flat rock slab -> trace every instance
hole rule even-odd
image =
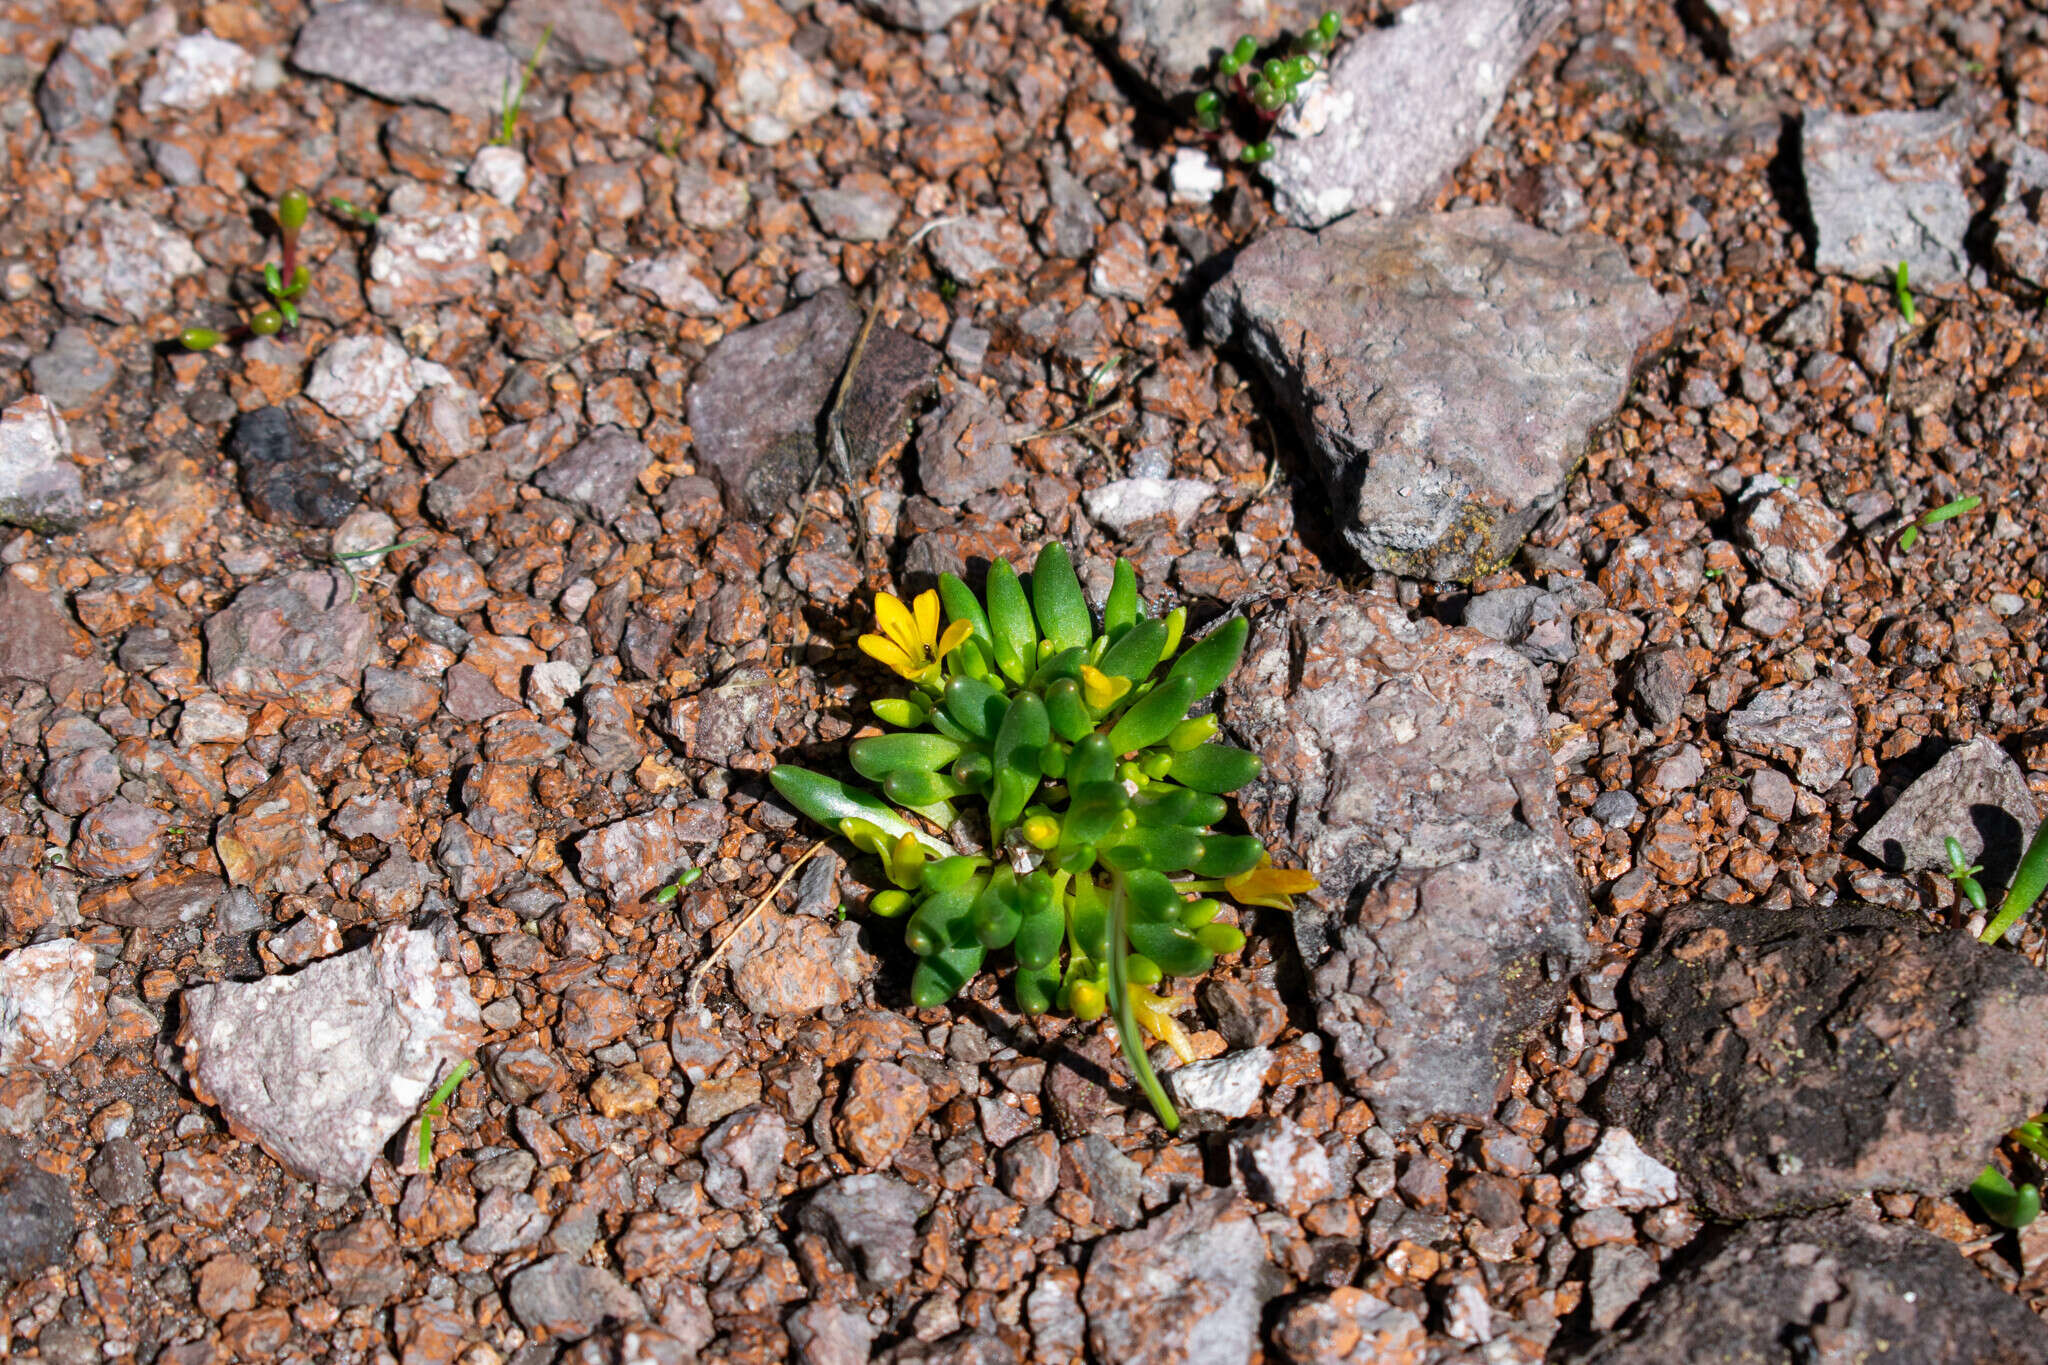
[[[340,80],[384,99],[400,103],[422,103],[485,120],[498,112],[508,89],[517,89],[521,63],[506,47],[395,4],[373,3],[369,0],[348,0],[316,10],[300,29],[290,60],[300,70]]]
[[[827,455],[821,446],[825,416],[862,324],[862,313],[843,291],[825,290],[789,313],[729,334],[712,348],[688,394],[688,411],[698,449],[720,481],[728,507],[737,515],[766,520],[790,497],[800,494]],[[906,438],[916,407],[936,391],[939,353],[912,336],[879,324],[869,336],[841,414],[852,476],[862,477],[890,447]]]
[[[1593,234],[1554,235],[1524,224],[1506,210],[1489,208],[1387,220],[1347,219],[1317,233],[1280,228],[1250,245],[1204,300],[1207,333],[1248,350],[1294,418],[1333,498],[1335,519],[1352,548],[1375,568],[1426,578],[1463,581],[1498,568],[1561,495],[1595,428],[1618,411],[1639,364],[1670,339],[1685,307],[1634,275],[1621,248]]]
[[[1706,1245],[1636,1307],[1620,1329],[1577,1358],[1579,1365],[1665,1365],[1678,1361],[1910,1361],[1920,1365],[1982,1365],[2048,1358],[2048,1327],[2013,1295],[1998,1288],[1942,1238],[1910,1225],[1873,1223],[1845,1210],[1750,1224],[1730,1234],[1710,1234]]]
[[[1080,1297],[1095,1358],[1106,1360],[1242,1361],[1257,1354],[1263,1309],[1288,1283],[1288,1278],[1273,1262],[1251,1206],[1230,1190],[1208,1189],[1190,1193],[1139,1229],[1103,1237],[1091,1251]]]
[[[1969,862],[1985,866],[1981,879],[1988,890],[2008,886],[2020,855],[2041,819],[2023,770],[1994,740],[1981,736],[1949,750],[1932,768],[1909,785],[1880,820],[1858,840],[1858,847],[1892,871],[1947,870],[1946,837],[1956,838]]]
[[[1393,599],[1331,592],[1300,595],[1255,621],[1242,664],[1225,689],[1220,712],[1229,734],[1261,755],[1264,775],[1237,795],[1249,828],[1318,875],[1322,890],[1297,905],[1296,934],[1311,972],[1319,1029],[1330,1038],[1347,1083],[1396,1130],[1436,1114],[1484,1115],[1528,1032],[1548,1019],[1563,995],[1564,978],[1589,958],[1586,903],[1558,822],[1554,765],[1544,739],[1548,708],[1540,674],[1519,652],[1474,630],[1409,619]]]
[[[283,1165],[305,1178],[351,1188],[361,1181],[385,1143],[416,1114],[446,1067],[474,1052],[483,1035],[478,1012],[459,964],[441,959],[432,932],[387,927],[365,948],[315,963],[294,975],[205,985],[184,992],[184,1024],[178,1036],[195,1094],[220,1108],[235,1136],[258,1143]]]
[[[1263,46],[1283,37],[1302,33],[1313,27],[1327,4],[1320,0],[1106,0],[1083,0],[1066,8],[1085,33],[1100,42],[1160,100],[1171,100],[1206,84],[1216,60],[1248,32]]]
[[[377,644],[377,618],[359,600],[353,579],[341,569],[297,570],[245,587],[228,606],[210,616],[204,625],[208,685],[226,695],[296,704],[313,715],[332,716],[346,710]]]
[[[1802,120],[1801,161],[1805,189],[1816,233],[1815,267],[1825,273],[1888,281],[1903,260],[1915,285],[1937,285],[1965,281],[1970,268],[1963,242],[1974,210],[1963,182],[1971,125],[1960,110],[1945,108],[1913,112],[1892,111],[1852,116],[1823,111],[1809,111]]]
[[[2016,1116],[2039,1113],[2048,1097],[2048,1036],[2037,1025],[2048,996],[2048,977],[2018,956],[1897,912],[1854,904],[1784,911],[1702,903],[1670,912],[1628,972],[1624,996],[1633,1053],[1617,1066],[1600,1104],[1654,1156],[1679,1172],[1692,1196],[1717,1215],[1744,1217],[1814,1208],[1872,1189],[1940,1194],[1968,1187]]]
[[[1325,77],[1305,87],[1301,100],[1280,119],[1273,142],[1276,156],[1260,168],[1273,187],[1276,206],[1294,223],[1315,228],[1355,210],[1387,215],[1426,205],[1488,132],[1513,78],[1570,7],[1566,0],[1421,0],[1400,11],[1391,23],[1341,39]]]

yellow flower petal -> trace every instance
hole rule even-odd
[[[967,640],[972,633],[971,623],[964,621],[955,621],[947,626],[939,641],[936,653],[936,658],[943,659]]]
[[[1132,684],[1128,678],[1108,676],[1091,665],[1082,665],[1080,676],[1084,698],[1092,709],[1099,712],[1107,710],[1130,691]]]
[[[1149,987],[1134,985],[1129,987],[1133,1013],[1142,1030],[1157,1040],[1166,1043],[1183,1063],[1194,1061],[1191,1042],[1173,1013],[1190,1003],[1182,997],[1162,997]]]
[[[865,634],[858,638],[858,647],[878,662],[907,678],[915,678],[918,668],[898,643],[892,640],[876,634]]]
[[[911,611],[901,600],[886,592],[877,593],[875,608],[877,624],[882,634],[895,643],[907,658],[916,658],[920,652],[920,640],[915,619]]]
[[[1225,889],[1238,903],[1292,911],[1291,897],[1316,889],[1319,883],[1307,870],[1274,868],[1265,858],[1258,867],[1224,880]]]
[[[935,590],[927,590],[916,597],[913,604],[916,626],[920,643],[935,643],[939,638],[941,611],[938,595]]]

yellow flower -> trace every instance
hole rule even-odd
[[[1155,1039],[1167,1044],[1184,1063],[1194,1060],[1191,1043],[1174,1014],[1191,1002],[1186,998],[1161,996],[1149,987],[1133,984],[1128,987],[1133,1013],[1141,1029]]]
[[[1287,911],[1293,911],[1291,897],[1317,888],[1319,884],[1314,876],[1305,870],[1274,868],[1269,857],[1262,856],[1258,866],[1246,872],[1224,879],[1224,886],[1231,897],[1241,904],[1267,907]]]
[[[865,653],[911,682],[932,690],[937,689],[942,659],[966,640],[973,628],[966,621],[954,621],[940,633],[940,605],[937,593],[929,590],[917,596],[909,607],[886,591],[877,595],[875,609],[879,634],[863,634],[857,643]]]
[[[1080,679],[1084,698],[1089,706],[1097,712],[1105,712],[1130,691],[1132,684],[1128,678],[1106,675],[1091,665],[1083,665],[1080,670]]]

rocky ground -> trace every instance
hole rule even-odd
[[[1986,1161],[2038,1176],[2004,1131],[2048,1105],[2048,935],[2031,923],[1995,949],[1941,868],[1953,833],[1997,894],[2048,799],[2043,411],[2048,399],[2048,14],[2021,1],[1423,0],[1343,6],[1346,35],[1255,171],[1186,117],[1235,7],[1196,0],[340,0],[0,0],[0,1355],[53,1362],[863,1360],[2048,1360],[2048,1224],[2007,1232],[1962,1193]],[[912,591],[1058,539],[1097,592],[1123,555],[1153,603],[1254,625],[1219,716],[1267,765],[1241,816],[1323,887],[1294,914],[1244,913],[1251,944],[1187,994],[1195,1063],[1156,1058],[1189,1121],[1169,1138],[1133,1088],[1108,1027],[1018,1015],[997,970],[943,1011],[911,1008],[900,929],[863,913],[877,870],[817,840],[763,780],[778,758],[834,767],[889,681],[853,649],[876,590]],[[315,193],[299,327],[188,354],[178,332],[249,316],[287,187]],[[1969,494],[1983,507],[1900,545],[1907,518]],[[1281,0],[1261,39],[1309,25],[1321,6]],[[476,1061],[423,1134],[420,1114],[461,1059]],[[553,24],[518,119],[499,111]]]

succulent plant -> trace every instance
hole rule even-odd
[[[244,327],[231,334],[206,326],[185,327],[178,338],[186,350],[206,352],[224,341],[256,336],[289,335],[300,323],[297,301],[310,283],[309,269],[298,261],[298,237],[310,213],[310,199],[302,190],[290,189],[280,196],[275,214],[280,240],[280,261],[264,267],[264,291],[271,302],[251,315]]]
[[[1229,810],[1223,797],[1259,775],[1257,756],[1219,741],[1216,716],[1190,712],[1226,680],[1242,655],[1248,624],[1234,617],[1183,649],[1184,608],[1155,620],[1142,612],[1134,569],[1118,560],[1098,630],[1066,550],[1055,542],[1040,553],[1026,582],[1007,561],[992,565],[982,598],[951,574],[909,605],[884,592],[875,601],[879,632],[861,637],[860,648],[914,686],[912,694],[874,702],[873,712],[891,730],[854,741],[850,763],[881,795],[790,764],[771,770],[772,784],[799,810],[880,860],[892,887],[871,897],[871,911],[905,919],[905,941],[919,959],[911,984],[917,1006],[935,1008],[962,991],[997,949],[1011,951],[1016,1005],[1033,1016],[1059,1007],[1085,1020],[1111,1014],[1131,1069],[1169,1131],[1179,1122],[1144,1053],[1141,1030],[1188,1058],[1189,1043],[1174,1016],[1187,1003],[1162,992],[1165,979],[1196,976],[1245,943],[1243,931],[1220,917],[1224,896],[1240,905],[1292,909],[1291,897],[1317,885],[1306,872],[1275,868],[1257,837],[1218,831]],[[987,850],[960,853],[932,829]]]
[[[1341,28],[1341,16],[1335,11],[1326,11],[1315,26],[1295,39],[1285,52],[1257,62],[1259,44],[1252,35],[1244,35],[1216,62],[1214,87],[1196,94],[1193,107],[1198,125],[1211,134],[1222,130],[1227,98],[1234,95],[1248,105],[1262,124],[1270,124],[1299,97],[1301,86],[1321,69],[1324,57],[1334,45]],[[1244,146],[1239,158],[1250,165],[1270,160],[1275,152],[1270,140],[1261,139]]]

